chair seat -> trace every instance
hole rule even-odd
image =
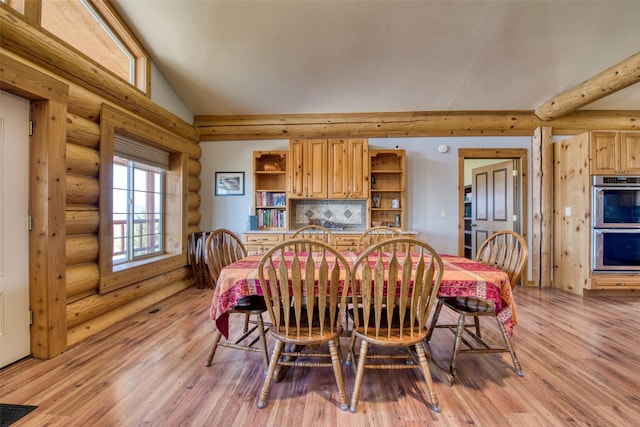
[[[442,299],[445,305],[457,312],[474,313],[482,313],[491,314],[495,313],[495,306],[492,301],[480,298],[468,297],[446,297]]]
[[[263,297],[258,295],[251,295],[240,298],[230,311],[241,312],[264,312],[267,310],[265,302]]]

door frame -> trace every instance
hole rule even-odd
[[[511,159],[519,160],[518,182],[520,189],[518,195],[520,207],[521,221],[521,234],[528,242],[528,190],[527,186],[528,168],[528,158],[527,149],[514,149],[504,148],[494,149],[480,148],[476,149],[460,148],[458,151],[458,254],[464,257],[464,163],[465,159],[486,159],[493,158],[506,160]],[[525,279],[522,283],[526,283]]]
[[[30,138],[29,173],[29,213],[31,220],[29,239],[29,298],[32,315],[31,334],[31,356],[38,358],[49,359],[65,351],[67,347],[66,279],[65,257],[66,171],[65,161],[67,130],[67,109],[70,85],[0,51],[0,89],[30,100],[30,113],[33,126]]]

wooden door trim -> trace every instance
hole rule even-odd
[[[66,121],[67,111],[68,85],[28,65],[0,52],[0,88],[31,101],[30,113],[33,124],[33,134],[30,138],[29,211],[32,221],[29,242],[29,296],[33,319],[31,330],[31,355],[37,358],[51,358],[63,352],[67,347],[65,253],[65,183]]]
[[[519,196],[521,205],[521,233],[527,242],[528,240],[528,190],[527,186],[528,180],[528,154],[526,149],[508,149],[482,148],[474,149],[462,148],[458,150],[458,254],[464,257],[464,159],[471,159],[495,158],[502,159],[519,159],[520,192]],[[522,283],[527,283],[528,279],[528,273],[525,273],[525,279]]]

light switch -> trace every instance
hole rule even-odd
[[[447,213],[446,210],[442,209],[444,210],[441,210],[441,217],[442,219],[446,218]]]
[[[565,216],[571,216],[571,207],[565,207]]]

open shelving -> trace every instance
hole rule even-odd
[[[287,151],[254,151],[253,155],[254,159],[254,206],[258,229],[287,229],[286,171],[287,163]]]
[[[371,182],[369,205],[371,226],[384,225],[401,229],[406,225],[406,159],[405,150],[370,150],[370,184]]]
[[[463,208],[464,234],[464,257],[469,258],[473,257],[472,256],[472,189],[471,184],[464,187],[464,198],[463,202],[464,204]]]

